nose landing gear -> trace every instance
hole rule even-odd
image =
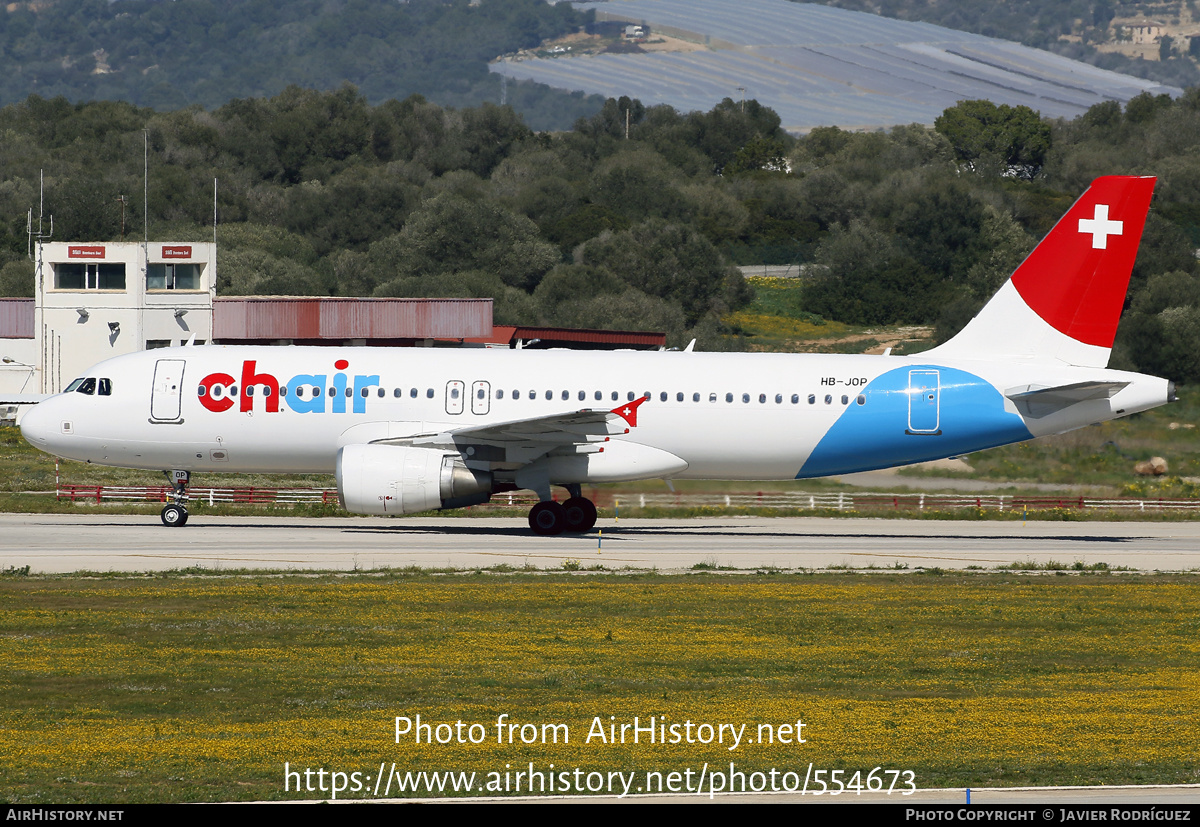
[[[164,471],[173,488],[173,502],[165,506],[160,513],[160,518],[165,527],[181,527],[187,523],[188,513],[186,506],[188,497],[187,488],[191,474],[187,471]]]

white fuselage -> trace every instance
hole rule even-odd
[[[791,479],[916,462],[1063,431],[1163,404],[1171,393],[1164,379],[1104,369],[1076,368],[1052,361],[994,362],[887,356],[388,348],[204,346],[148,351],[105,361],[86,373],[109,393],[71,391],[47,399],[25,416],[21,429],[33,445],[61,457],[122,467],[199,472],[334,472],[339,448],[591,410],[607,411],[646,395],[634,427],[609,438],[654,448],[680,459],[686,467],[669,475],[679,478],[734,479]],[[1015,388],[1064,386],[1087,381],[1126,384],[1109,398],[1089,399],[1032,417],[1005,395]],[[490,466],[501,475],[516,469],[501,457]],[[650,467],[623,476],[663,476]]]

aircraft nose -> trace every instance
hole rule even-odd
[[[23,438],[28,442],[36,447],[45,448],[49,446],[51,436],[54,432],[51,413],[47,409],[45,402],[36,405],[24,413],[21,419],[20,428]]]

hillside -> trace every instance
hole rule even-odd
[[[499,102],[502,94],[537,128],[568,128],[575,118],[596,112],[603,100],[568,95],[531,84],[514,84],[502,93],[500,79],[489,75],[486,62],[501,54],[527,48],[577,29],[589,19],[568,4],[550,5],[540,0],[489,0],[474,6],[466,0],[295,0],[283,4],[269,0],[42,0],[10,3],[0,14],[0,105],[22,101],[31,93],[48,99],[61,95],[71,101],[120,100],[164,111],[197,104],[210,109],[237,98],[274,96],[293,84],[327,91],[350,82],[372,103],[419,93],[441,104],[455,107]]]

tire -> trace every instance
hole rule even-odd
[[[572,497],[563,504],[566,522],[565,532],[582,533],[590,531],[595,525],[597,518],[597,510],[593,502],[584,497]]]
[[[162,523],[166,526],[171,527],[181,527],[186,524],[188,516],[186,509],[181,506],[170,504],[163,508],[160,515]]]
[[[529,524],[534,533],[543,536],[554,536],[562,533],[567,528],[567,522],[565,510],[562,505],[553,501],[543,501],[534,506],[529,513]]]

